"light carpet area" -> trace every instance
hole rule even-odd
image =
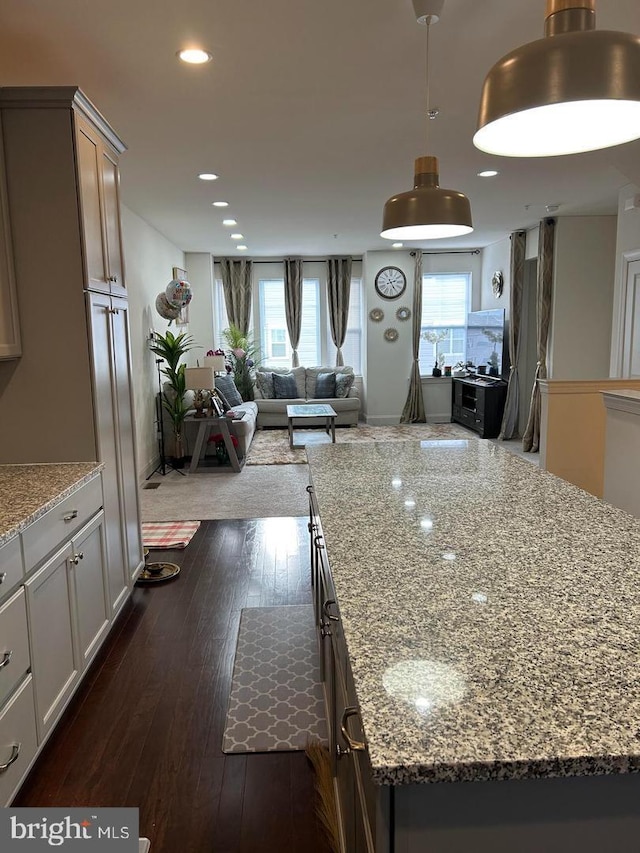
[[[158,474],[153,476],[149,482],[160,482],[158,489],[140,489],[142,521],[167,521],[233,519],[303,516],[308,514],[308,496],[305,489],[310,479],[307,465],[267,466],[244,467],[240,473],[202,473],[181,475],[176,471],[171,471],[163,477]]]
[[[310,741],[326,741],[327,732],[313,609],[311,605],[244,608],[241,613],[228,711],[223,738],[222,752],[231,753],[303,750]]]
[[[336,443],[383,441],[429,440],[442,439],[475,439],[474,434],[459,425],[451,423],[429,424],[406,424],[390,426],[373,426],[361,424],[356,427],[336,428]],[[263,429],[256,432],[247,457],[247,466],[303,464],[307,462],[305,448],[289,448],[288,430],[278,429]],[[306,430],[312,440],[323,435],[323,429]]]

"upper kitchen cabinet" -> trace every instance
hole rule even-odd
[[[3,157],[2,130],[0,124],[0,359],[18,358],[21,354],[21,345],[18,315],[18,310],[13,263],[13,251],[7,199]]]
[[[81,117],[77,117],[76,132],[80,194],[84,231],[87,274],[87,288],[116,295],[126,295],[124,279],[120,217],[118,156],[125,148],[113,133],[103,134]]]

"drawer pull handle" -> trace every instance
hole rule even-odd
[[[323,612],[326,617],[331,621],[339,621],[339,617],[334,615],[329,612],[330,607],[336,604],[336,601],[332,599],[329,599],[324,602],[323,607]]]
[[[0,663],[0,669],[4,668],[5,667],[10,663],[12,655],[13,654],[12,649],[4,653],[3,659]]]
[[[73,511],[63,516],[63,520],[66,522],[69,522],[76,518],[78,514],[78,510],[73,510]]]
[[[363,741],[358,741],[351,737],[347,729],[347,722],[350,717],[359,715],[357,707],[346,707],[343,712],[340,726],[341,734],[348,745],[346,749],[337,744],[337,750],[338,757],[356,751],[366,751],[368,745]]]
[[[77,566],[80,560],[82,560],[84,556],[83,552],[79,552],[79,553],[74,555],[70,558],[70,562]]]
[[[22,745],[21,743],[13,744],[11,757],[9,759],[5,764],[0,764],[0,772],[6,771],[19,757]]]
[[[308,484],[305,488],[308,494],[309,492],[309,494],[313,493],[313,486],[309,485]]]
[[[322,535],[316,535],[314,538],[314,543],[315,547],[319,550],[324,549],[324,545],[322,543],[321,545]]]
[[[0,572],[0,584],[1,584],[5,581],[7,574],[6,572],[2,572],[1,574]]]

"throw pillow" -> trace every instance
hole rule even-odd
[[[353,373],[337,373],[335,377],[335,397],[340,398],[347,397],[348,393],[352,386],[355,378]]]
[[[298,395],[295,377],[292,373],[280,374],[273,372],[273,384],[275,399],[296,399]]]
[[[264,371],[256,371],[256,384],[259,390],[262,395],[263,399],[274,399],[275,397],[273,378],[273,373]]]
[[[223,401],[225,405],[225,409],[231,409],[242,404],[243,400],[239,392],[231,375],[224,376],[215,376],[215,387]]]
[[[316,382],[316,386],[315,399],[332,399],[336,397],[336,374],[332,372],[330,373],[322,373],[318,375]]]

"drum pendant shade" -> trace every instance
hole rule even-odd
[[[499,60],[489,72],[484,83],[479,110],[478,128],[473,140],[476,147],[488,153],[516,157],[539,157],[563,155],[606,148],[640,138],[640,37],[628,33],[595,30],[595,0],[548,0],[545,24],[545,37],[516,49]]]
[[[448,238],[468,234],[473,230],[470,205],[468,198],[460,192],[439,187],[438,162],[437,157],[425,156],[415,160],[414,190],[395,195],[386,202],[383,213],[383,228],[380,236],[388,239],[411,240]]]

